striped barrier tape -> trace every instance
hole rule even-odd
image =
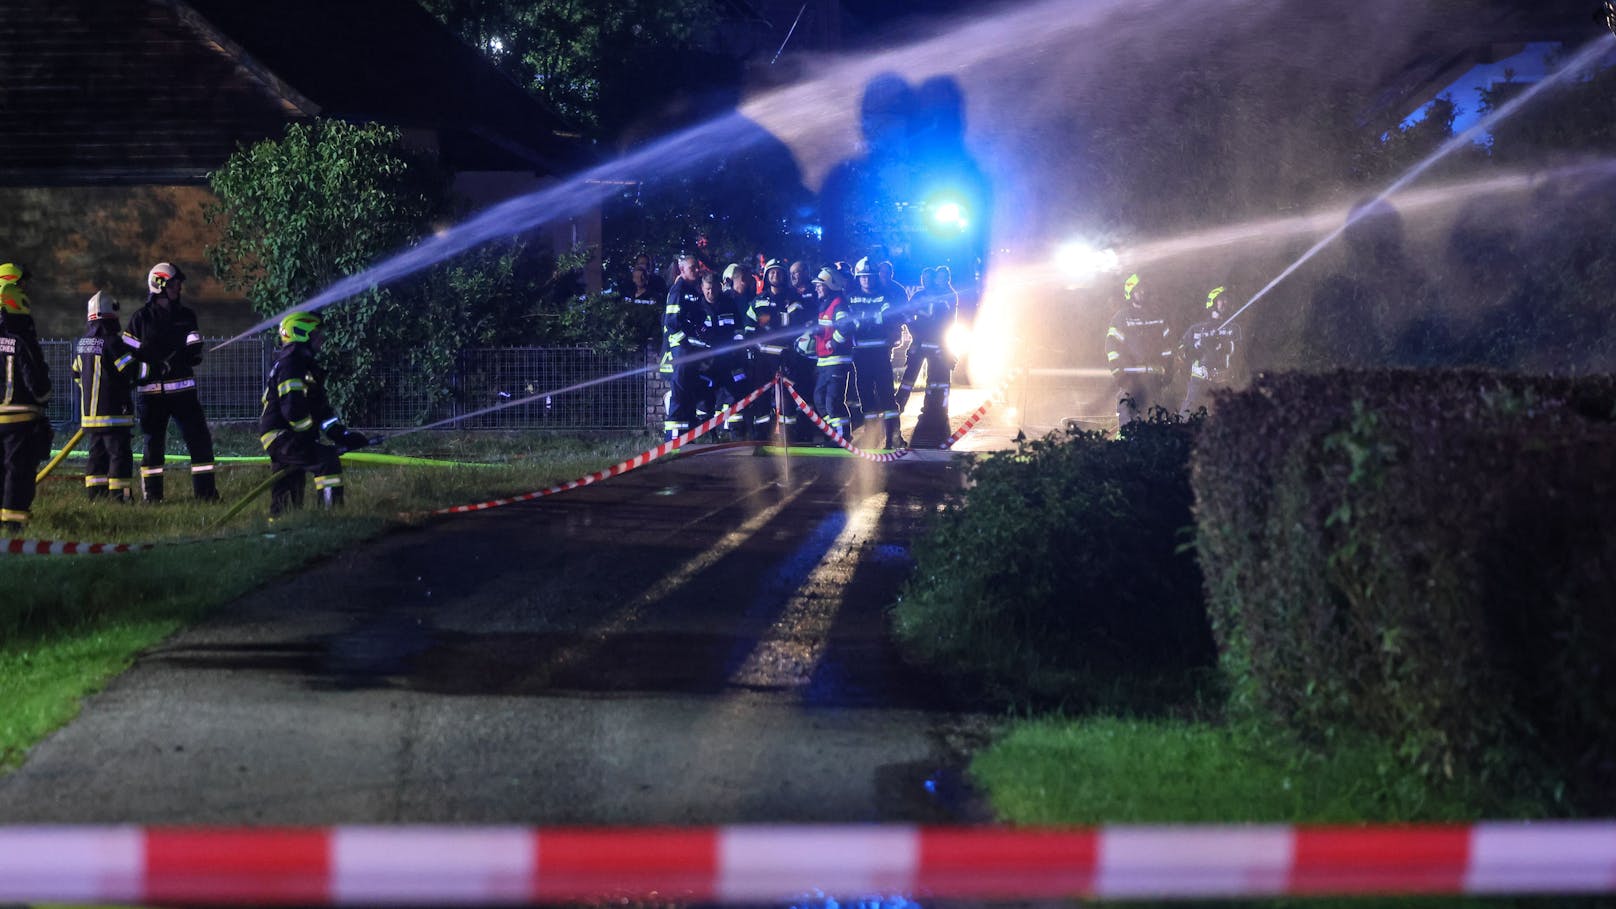
[[[1616,894],[1616,821],[1555,821],[1451,826],[1361,827],[1214,826],[1027,829],[849,826],[616,829],[417,827],[252,828],[0,827],[0,903],[248,904],[271,905],[423,904],[460,905],[614,900],[745,903],[903,896],[923,899],[1172,898],[1356,895]]]
[[[999,386],[975,412],[944,442],[938,448],[948,450],[974,428],[984,417],[993,404],[1007,392],[1010,385],[1019,375],[1022,370],[1014,369],[1006,376]]]
[[[159,544],[153,543],[116,543],[13,538],[8,540],[0,541],[0,553],[15,555],[95,555],[123,553],[150,550]]]
[[[808,418],[830,439],[849,452],[863,459],[879,463],[890,463],[908,455],[910,450],[905,449],[879,454],[866,451],[852,444],[843,435],[828,424],[796,390],[794,384],[788,379],[782,379],[787,390],[797,404],[800,412]]]
[[[692,440],[717,428],[732,410],[743,410],[775,385],[777,378],[772,380],[755,390],[740,401],[720,409],[712,418],[677,437],[611,467],[565,483],[511,497],[500,498],[472,504],[448,507],[428,512],[431,516],[470,513],[534,500],[581,487],[634,470],[677,450]]]

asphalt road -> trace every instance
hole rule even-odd
[[[848,459],[758,457],[736,450],[682,457],[541,502],[444,520],[357,548],[222,608],[208,621],[152,649],[0,783],[0,822],[287,824],[434,822],[549,824],[672,824],[978,820],[984,809],[962,784],[963,751],[986,737],[991,721],[944,701],[938,684],[900,665],[882,615],[908,572],[910,540],[961,475],[947,459],[876,465]]]

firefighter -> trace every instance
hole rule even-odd
[[[819,308],[819,296],[817,290],[812,283],[808,267],[804,261],[798,260],[790,264],[788,271],[790,287],[798,296],[801,302],[812,311],[817,312]]]
[[[1150,303],[1147,290],[1141,286],[1139,274],[1129,275],[1124,284],[1125,304],[1111,321],[1106,334],[1106,355],[1108,367],[1118,386],[1118,408],[1119,430],[1153,405],[1157,405],[1171,378],[1170,367],[1176,354],[1170,339],[1171,328]]]
[[[90,501],[108,496],[115,502],[131,502],[133,466],[131,439],[134,424],[133,385],[137,380],[140,366],[121,337],[117,302],[107,291],[98,291],[87,303],[87,330],[77,343],[72,367],[74,378],[80,389],[80,424],[87,438],[88,463],[85,483]]]
[[[858,396],[863,412],[863,425],[871,428],[865,435],[872,437],[877,426],[883,429],[884,448],[901,447],[905,444],[899,432],[898,420],[899,412],[894,399],[891,352],[897,342],[908,300],[897,284],[880,285],[875,267],[866,256],[857,261],[853,274],[858,285],[848,298],[847,306],[853,322],[853,363]]]
[[[134,314],[122,337],[136,359],[143,364],[137,389],[136,411],[143,438],[141,472],[143,500],[155,504],[164,498],[164,469],[166,436],[170,419],[178,424],[190,458],[193,495],[201,501],[217,501],[213,441],[198,395],[193,369],[202,361],[203,345],[195,314],[181,302],[185,274],[171,263],[161,262],[148,273],[148,294],[146,304]]]
[[[1191,327],[1184,336],[1181,346],[1181,356],[1188,364],[1187,394],[1181,411],[1188,416],[1210,404],[1210,392],[1216,388],[1226,387],[1236,381],[1244,351],[1240,325],[1225,325],[1226,288],[1221,286],[1210,291],[1205,306],[1207,319]]]
[[[732,405],[722,427],[723,438],[733,440],[742,439],[747,433],[747,414],[732,406],[749,394],[755,384],[750,381],[748,355],[745,333],[746,314],[751,305],[755,289],[754,279],[749,270],[738,263],[731,263],[724,269],[721,289],[715,280],[710,296],[705,278],[702,287],[704,298],[714,310],[714,331],[712,342],[721,352],[715,355],[709,374],[713,379],[718,403]]]
[[[901,413],[905,408],[924,364],[926,381],[921,412],[914,431],[914,445],[939,445],[949,436],[948,407],[954,359],[944,347],[946,334],[955,317],[956,297],[950,285],[945,266],[937,269],[928,268],[922,271],[920,285],[911,301],[913,312],[909,327],[913,342],[897,395],[897,407]]]
[[[805,353],[811,350],[816,359],[813,405],[821,417],[839,437],[845,437],[849,430],[850,418],[847,401],[847,393],[852,366],[853,328],[844,293],[845,287],[841,276],[831,265],[822,268],[813,282],[819,297],[820,305],[816,327],[799,340],[799,349]]]
[[[804,306],[796,291],[788,283],[787,265],[775,258],[766,262],[763,269],[765,284],[763,292],[753,300],[747,312],[745,328],[747,337],[755,342],[752,352],[753,376],[760,383],[778,374],[792,380],[799,390],[811,390],[813,363],[796,352],[790,343],[791,330],[805,327],[811,310]],[[780,430],[788,443],[801,440],[795,401],[782,388],[772,401],[767,393],[752,407],[752,438],[760,440],[767,438],[774,410],[778,402]]]
[[[697,264],[694,255],[682,254],[677,259],[679,274],[669,292],[664,312],[663,327],[667,350],[664,359],[671,386],[665,429],[668,440],[673,439],[692,428],[697,412],[698,401],[711,382],[703,371],[706,360],[700,356],[711,347],[708,339],[713,329],[713,314],[698,285]]]
[[[272,486],[270,512],[272,518],[303,505],[305,472],[313,472],[316,494],[323,508],[339,507],[343,501],[343,482],[340,455],[342,451],[365,447],[370,442],[363,434],[345,427],[326,397],[325,371],[315,361],[324,339],[318,314],[297,311],[282,319],[278,333],[281,344],[267,378],[259,427],[261,444],[270,456],[272,471],[286,471]],[[335,446],[319,443],[322,432]]]
[[[34,324],[26,291],[27,271],[11,263],[0,265],[0,470],[4,487],[0,492],[0,534],[19,535],[29,520],[35,492],[35,477],[39,464],[48,457],[53,432],[45,409],[52,391],[49,372]]]

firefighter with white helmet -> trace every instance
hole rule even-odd
[[[0,264],[0,483],[0,533],[11,535],[20,534],[30,519],[35,490],[35,473],[40,462],[48,456],[53,431],[45,410],[52,390],[49,372],[34,324],[26,287],[28,272],[12,263]]]
[[[819,312],[816,327],[798,338],[798,350],[816,357],[816,367],[813,400],[814,409],[838,436],[845,438],[850,431],[850,417],[847,401],[847,393],[852,366],[853,322],[848,311],[844,280],[837,269],[827,264],[812,281],[819,296]]]
[[[883,286],[869,257],[858,259],[852,271],[858,286],[852,290],[848,300],[849,313],[853,321],[853,362],[857,393],[863,412],[863,425],[871,428],[864,433],[874,441],[876,427],[881,427],[884,447],[903,447],[898,424],[899,412],[895,402],[891,352],[898,340],[908,299],[896,283]]]
[[[319,315],[308,312],[295,312],[282,319],[277,333],[281,344],[267,380],[259,426],[261,444],[270,457],[272,470],[285,472],[272,487],[270,512],[272,517],[303,504],[305,473],[313,473],[316,496],[324,508],[342,505],[344,485],[340,460],[341,451],[365,447],[370,442],[363,434],[345,427],[326,397],[326,375],[315,359],[324,341]],[[322,434],[337,446],[320,444]]]
[[[148,293],[145,305],[133,315],[122,337],[142,368],[137,386],[136,411],[143,438],[141,466],[142,493],[146,503],[160,502],[164,496],[163,478],[167,429],[171,419],[178,424],[191,460],[191,478],[194,497],[203,501],[217,501],[213,440],[200,401],[194,369],[203,359],[203,341],[194,312],[181,302],[185,274],[169,262],[160,262],[148,273]]]
[[[88,497],[92,500],[108,497],[117,502],[131,502],[133,466],[131,439],[134,424],[133,387],[138,380],[140,365],[122,339],[118,315],[119,305],[109,292],[102,290],[93,295],[87,303],[87,329],[77,343],[72,367],[75,380],[80,389],[80,424],[86,436],[88,460],[85,479]]]

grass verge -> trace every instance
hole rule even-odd
[[[398,466],[348,466],[348,505],[339,512],[306,511],[269,525],[265,497],[222,528],[210,528],[226,508],[192,502],[184,467],[170,470],[168,500],[156,507],[87,503],[82,485],[82,465],[66,465],[40,486],[29,537],[107,542],[173,542],[218,536],[217,540],[162,546],[145,553],[99,556],[25,556],[0,558],[0,705],[0,771],[18,764],[31,745],[76,714],[79,702],[128,665],[136,654],[218,606],[294,569],[414,519],[401,515],[533,490],[597,470],[645,448],[649,437],[622,435],[588,439],[527,434],[439,437],[423,433],[405,453],[456,460],[503,461],[496,467],[435,468]],[[246,466],[219,471],[220,496],[230,504],[269,474],[267,466]]]

